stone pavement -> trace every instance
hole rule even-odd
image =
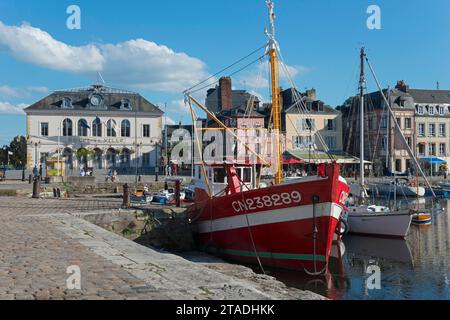
[[[120,208],[120,200],[108,199],[35,199],[16,197],[0,197],[0,299],[162,299],[320,299],[315,294],[294,289],[289,289],[272,278],[254,274],[244,267],[235,267],[240,276],[234,276],[228,272],[218,272],[213,262],[210,267],[206,264],[192,262],[175,255],[147,248],[107,231],[80,218],[84,213]],[[67,268],[73,265],[79,266],[81,271],[81,290],[69,290],[65,282],[70,275],[66,273]]]

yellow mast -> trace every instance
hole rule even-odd
[[[276,163],[275,184],[280,184],[282,181],[283,159],[281,125],[281,110],[279,80],[279,64],[277,52],[277,46],[275,38],[275,23],[274,2],[271,0],[266,0],[269,11],[270,26],[270,30],[267,34],[269,38],[269,51],[271,74],[272,98],[272,104],[273,126],[276,142]]]

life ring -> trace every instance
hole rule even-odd
[[[348,222],[341,218],[337,226],[336,225],[335,233],[340,237],[341,237],[349,232],[349,229]],[[344,227],[344,231],[341,231],[342,227],[343,225]]]

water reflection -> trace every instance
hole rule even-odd
[[[340,245],[333,245],[328,271],[326,275],[317,277],[311,277],[303,273],[287,271],[272,270],[271,274],[289,286],[305,290],[310,290],[326,296],[331,299],[450,299],[450,201],[444,200],[435,204],[427,199],[426,203],[418,203],[421,207],[433,213],[433,223],[429,226],[420,226],[412,225],[410,232],[406,240],[389,239],[348,235]],[[366,280],[371,275],[367,273],[369,265],[378,266],[381,272],[381,290],[368,290]],[[402,206],[409,206],[411,202],[402,204]]]

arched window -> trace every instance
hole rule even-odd
[[[102,169],[103,167],[103,161],[102,156],[103,152],[99,148],[95,148],[97,149],[94,149],[94,165],[96,169]]]
[[[125,148],[124,148],[121,153],[121,163],[123,167],[130,167],[130,153],[129,149]]]
[[[116,137],[117,135],[117,131],[116,133],[117,128],[117,124],[115,120],[108,120],[107,125],[107,136],[110,137]]]
[[[72,120],[68,119],[65,119],[63,122],[63,136],[73,136],[73,125]]]
[[[73,168],[73,153],[72,149],[68,148],[65,148],[63,151],[62,156],[64,160],[66,167],[66,169],[68,169],[72,170]]]
[[[129,120],[123,120],[121,124],[121,136],[124,137],[130,137],[131,129],[131,125]]]
[[[102,137],[102,124],[100,118],[96,117],[92,124],[92,135],[95,137]]]
[[[114,168],[116,165],[116,150],[112,148],[109,148],[106,153],[106,157],[107,165],[108,168]]]
[[[78,136],[84,137],[88,136],[88,129],[90,129],[90,128],[86,120],[84,119],[80,119],[78,122]]]

